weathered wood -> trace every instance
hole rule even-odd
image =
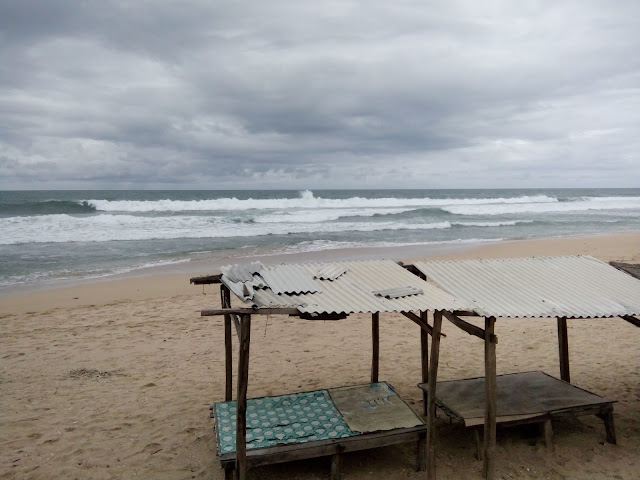
[[[475,427],[473,429],[475,448],[475,453],[474,455],[477,460],[482,461],[484,457],[483,452],[483,441],[481,441],[480,434],[481,430],[480,427]]]
[[[429,335],[427,331],[421,328],[421,374],[422,382],[424,383],[428,382],[429,370],[429,362],[428,339]],[[428,393],[424,390],[422,391],[423,401],[423,413],[427,416]],[[421,312],[421,319],[423,323],[428,324],[428,312],[426,311]]]
[[[617,439],[615,430],[615,426],[613,414],[613,407],[609,405],[609,408],[597,414],[597,416],[603,420],[604,422],[606,434],[606,442],[613,444],[617,444]]]
[[[553,433],[552,422],[550,418],[547,418],[542,424],[542,428],[544,436],[545,445],[549,450],[554,450],[553,439]]]
[[[452,312],[454,313],[453,314],[459,317],[462,316],[468,316],[477,317],[482,316],[477,313],[473,311],[461,310],[456,310]]]
[[[628,315],[621,316],[622,319],[628,322],[637,327],[640,327],[640,319],[639,319],[634,316],[629,315]]]
[[[570,383],[570,374],[569,353],[568,344],[567,321],[566,317],[557,317],[558,335],[559,363],[561,379],[569,383]]]
[[[427,480],[436,480],[436,466],[435,462],[436,458],[435,439],[436,393],[437,374],[438,370],[439,354],[440,334],[442,322],[442,311],[434,311],[434,317],[432,335],[430,365],[428,379],[428,397],[427,402],[428,406],[427,415]]]
[[[448,320],[459,328],[471,335],[475,336],[484,340],[485,336],[485,331],[481,328],[467,322],[458,317],[450,312],[444,311],[443,314]],[[498,340],[497,336],[492,333],[490,340],[493,343],[497,344]]]
[[[299,313],[298,311],[298,315],[301,319],[308,320],[341,320],[346,318],[349,316],[345,313]]]
[[[192,277],[190,280],[190,284],[198,285],[209,284],[216,284],[221,283],[222,274],[216,274],[214,275],[203,276],[197,277]]]
[[[341,480],[342,476],[342,464],[344,447],[341,445],[337,445],[337,451],[331,458],[331,480]]]
[[[404,429],[398,429],[390,431],[381,431],[344,438],[323,440],[296,444],[287,444],[247,450],[247,465],[251,467],[332,455],[340,449],[344,453],[382,447],[404,443],[416,443],[426,435],[426,426],[423,425]],[[236,456],[234,452],[218,456],[223,465],[234,464]]]
[[[426,471],[427,467],[427,458],[426,453],[427,449],[426,438],[426,434],[422,434],[416,445],[417,450],[416,455],[416,471]]]
[[[417,276],[426,281],[426,275],[415,266],[416,265],[410,264],[405,264],[402,262],[397,262],[398,264],[410,272]]]
[[[256,308],[247,308],[240,307],[236,308],[227,308],[207,309],[201,310],[201,316],[221,316],[227,314],[232,314],[241,315],[245,314],[258,315],[300,315],[300,311],[295,308],[290,307],[288,308],[264,308],[260,309]]]
[[[432,327],[419,316],[415,314],[412,312],[399,312],[403,315],[411,320],[415,323],[419,325],[422,329],[426,331],[431,335],[432,333]]]
[[[250,314],[243,314],[241,320],[241,332],[239,346],[238,379],[237,394],[236,431],[236,474],[238,480],[246,480],[247,476],[246,439],[246,422],[247,396],[249,361],[251,318]]]
[[[487,317],[485,320],[485,335],[484,339],[485,363],[485,388],[486,402],[484,428],[484,448],[483,471],[483,477],[489,480],[493,480],[495,476],[496,425],[497,415],[496,350],[496,344],[492,340],[495,324],[495,317]]]
[[[232,355],[232,345],[231,322],[231,314],[225,314],[224,319],[225,356],[225,401],[232,401],[232,395],[233,375],[232,371],[233,366]],[[221,294],[221,304],[223,308],[227,308],[231,307],[230,290],[225,285],[221,284],[220,290]]]
[[[634,264],[619,262],[611,261],[613,262],[609,262],[612,266],[636,278],[640,279],[640,264]]]
[[[371,378],[371,383],[377,383],[379,375],[379,348],[380,344],[379,339],[379,313],[377,312],[372,314],[372,355]]]

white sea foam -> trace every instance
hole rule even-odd
[[[3,232],[0,243],[5,245],[29,243],[94,242],[124,240],[249,237],[267,235],[281,235],[298,233],[331,232],[369,232],[391,230],[425,230],[450,228],[451,224],[445,221],[441,222],[408,224],[400,222],[379,222],[279,223],[238,223],[217,217],[193,216],[150,217],[142,216],[105,214],[87,217],[78,217],[61,214],[44,216],[18,217],[0,220],[0,228]]]
[[[442,209],[450,213],[461,215],[492,215],[538,213],[559,213],[589,211],[606,210],[610,211],[617,210],[635,210],[640,209],[640,197],[587,197],[571,201],[550,203],[546,202],[522,202],[487,204],[477,204],[455,205],[443,206]]]
[[[141,201],[123,200],[113,201],[97,199],[86,200],[89,204],[94,206],[98,211],[111,212],[185,212],[206,211],[210,212],[221,211],[256,210],[328,209],[394,208],[403,207],[424,208],[463,205],[489,205],[504,204],[557,203],[557,198],[544,195],[491,198],[466,198],[450,199],[418,198],[396,198],[392,197],[382,198],[351,197],[344,199],[330,199],[314,196],[312,192],[304,191],[299,198],[255,199],[239,199],[234,197],[216,199],[183,201],[179,200],[169,200]]]

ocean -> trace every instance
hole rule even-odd
[[[375,246],[452,245],[500,240],[640,231],[640,189],[487,189],[483,190],[374,190],[132,191],[0,191],[0,295],[20,288],[52,285],[62,281],[83,281],[154,267],[215,259],[220,262],[241,257]]]

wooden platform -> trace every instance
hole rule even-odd
[[[248,467],[323,456],[332,456],[332,478],[339,478],[341,458],[343,453],[401,443],[417,442],[416,469],[425,470],[425,450],[426,426],[424,422],[394,390],[389,384],[382,382],[363,385],[312,391],[278,396],[249,399],[247,405],[247,425],[246,442]],[[217,402],[212,407],[217,446],[217,457],[229,476],[235,465],[235,402]]]
[[[545,441],[551,447],[551,420],[555,418],[579,416],[593,414],[604,420],[608,442],[616,443],[613,415],[613,404],[615,400],[605,398],[539,371],[501,375],[497,376],[497,425],[510,426],[527,423],[544,423]],[[485,384],[484,377],[438,382],[436,388],[436,405],[451,418],[464,423],[465,427],[473,427],[477,429],[483,426],[485,410]],[[420,388],[426,391],[428,384],[419,384]],[[475,439],[479,441],[478,434]]]

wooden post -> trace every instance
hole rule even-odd
[[[559,361],[561,379],[570,383],[570,376],[569,355],[568,344],[567,321],[566,317],[557,317],[558,333]]]
[[[427,414],[427,480],[435,480],[436,476],[436,472],[435,427],[436,403],[436,388],[439,354],[440,335],[442,320],[442,312],[435,310],[434,315],[431,348],[431,355],[428,379],[428,397],[427,401],[428,405]]]
[[[489,480],[495,479],[495,459],[496,437],[496,417],[497,403],[496,380],[496,344],[491,341],[494,333],[495,317],[487,317],[485,321],[484,346],[485,352],[485,389],[486,401],[484,425],[484,447],[483,470],[483,477]]]
[[[372,314],[372,356],[371,379],[371,383],[377,383],[379,374],[379,313],[377,312]]]
[[[238,480],[246,480],[247,476],[246,441],[246,422],[247,394],[249,363],[251,316],[250,314],[243,314],[241,317],[241,327],[239,347],[238,377],[237,396],[236,431],[236,474]]]
[[[428,383],[429,371],[428,333],[428,332],[421,328],[421,365],[422,383]],[[428,393],[423,389],[422,391],[423,399],[423,408],[425,416],[427,415]],[[421,314],[421,319],[423,322],[428,324],[428,312],[424,310]]]
[[[341,480],[342,476],[342,471],[343,455],[344,447],[341,445],[337,445],[336,453],[331,456],[331,480]]]
[[[233,365],[232,358],[232,343],[231,320],[231,316],[225,313],[224,318],[225,353],[225,401],[232,401],[232,390],[233,376],[232,369]],[[221,284],[221,305],[223,308],[227,308],[231,307],[230,290],[225,285]]]

